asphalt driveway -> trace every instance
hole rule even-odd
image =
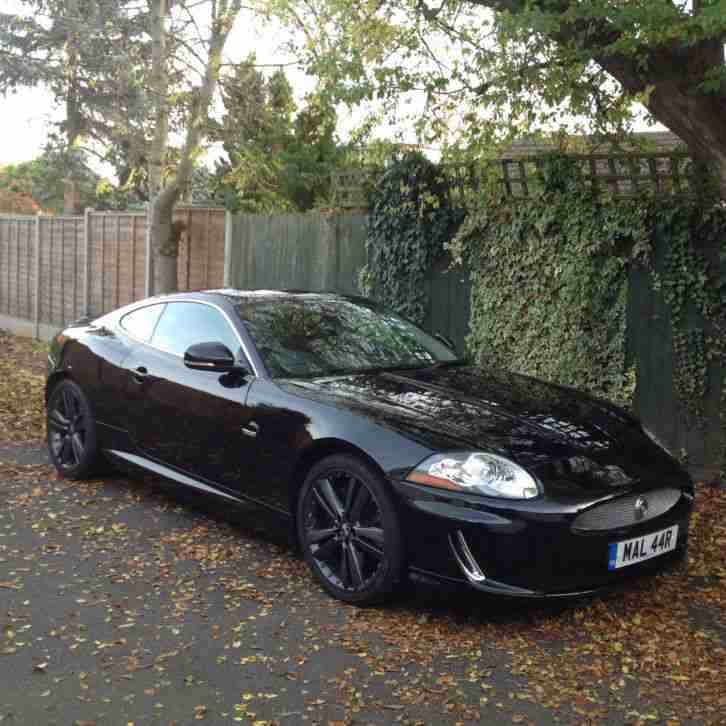
[[[83,484],[57,479],[41,447],[43,346],[0,334],[0,605],[0,724],[147,724],[241,723],[276,724],[639,723],[726,723],[726,492],[700,486],[689,561],[677,569],[602,598],[552,605],[504,603],[473,594],[415,586],[391,607],[361,610],[334,602],[320,591],[285,541],[256,510],[231,514],[189,503],[180,492],[154,481],[113,476]]]

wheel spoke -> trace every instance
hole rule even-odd
[[[350,514],[355,495],[358,485],[357,480],[352,476],[348,476],[348,485],[346,493],[345,510],[346,513]]]
[[[51,444],[53,453],[56,458],[60,459],[60,453],[62,449],[65,439],[64,435],[58,433],[54,433],[51,438]]]
[[[315,498],[319,505],[328,516],[332,522],[337,522],[338,519],[335,514],[317,488],[313,487],[312,491]]]
[[[66,415],[69,420],[73,420],[77,414],[77,410],[75,398],[72,393],[68,390],[63,390],[62,396]]]
[[[321,543],[333,536],[338,532],[338,528],[322,528],[320,529],[309,529],[307,532],[307,539],[310,544]]]
[[[341,581],[344,587],[349,587],[351,580],[349,557],[348,548],[344,543],[342,549],[340,575]]]
[[[80,463],[84,450],[83,441],[80,435],[76,432],[77,433],[72,434],[71,439],[72,448],[76,463]]]
[[[59,458],[63,464],[73,464],[73,451],[70,434],[63,437],[63,442],[60,448],[59,455],[58,453]]]
[[[356,587],[363,585],[364,579],[359,554],[353,542],[351,540],[347,545],[349,561],[353,580]]]
[[[357,491],[353,502],[349,512],[349,518],[352,523],[358,522],[365,507],[371,498],[370,492],[366,486],[360,486]]]
[[[314,557],[319,560],[328,560],[335,552],[340,550],[340,543],[336,538],[332,537],[331,538],[319,545],[315,551],[311,551]]]
[[[58,409],[55,409],[50,412],[48,419],[49,424],[52,429],[61,433],[65,433],[68,431],[70,422]]]
[[[318,483],[320,491],[330,508],[335,514],[337,518],[341,518],[344,512],[343,506],[331,483],[330,479],[326,478],[319,481]]]
[[[382,528],[374,527],[354,526],[353,531],[359,538],[363,538],[371,540],[382,546],[384,543],[384,533]]]
[[[375,558],[379,560],[382,560],[384,556],[383,550],[376,547],[369,542],[365,540],[356,537],[353,541],[358,549]]]

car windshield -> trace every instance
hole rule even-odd
[[[235,305],[272,377],[308,377],[399,368],[418,368],[458,361],[456,353],[441,342],[411,323],[394,314],[382,311],[370,303],[322,295],[311,294],[306,296],[262,299],[251,297]]]

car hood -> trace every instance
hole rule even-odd
[[[651,476],[656,472],[673,473],[675,463],[646,437],[637,421],[620,408],[575,390],[513,373],[483,369],[473,366],[449,366],[412,370],[402,370],[319,379],[298,383],[312,393],[363,414],[436,450],[478,449],[506,456],[535,471],[565,465],[568,476],[581,478],[598,470],[599,482],[612,486]]]

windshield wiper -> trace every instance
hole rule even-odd
[[[466,358],[458,358],[448,361],[440,361],[425,367],[425,368],[436,369],[444,368],[462,365],[468,364],[469,360]]]

